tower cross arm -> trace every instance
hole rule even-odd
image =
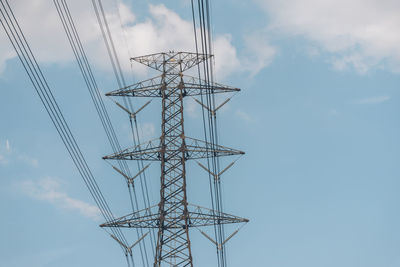
[[[139,97],[161,97],[161,93],[160,91],[162,87],[162,76],[160,75],[147,80],[142,81],[132,85],[125,87],[106,93],[106,96],[118,96]]]
[[[145,160],[156,161],[160,160],[159,153],[160,155],[161,148],[160,143],[158,138],[154,139],[142,144],[140,144],[132,148],[128,148],[118,152],[103,157],[103,159],[108,160]]]
[[[174,72],[185,71],[201,63],[206,60],[210,59],[213,55],[205,54],[201,54],[190,52],[180,52],[168,51],[170,52],[165,52],[136,57],[131,58],[131,60],[142,64],[161,72],[173,73]]]
[[[158,76],[123,88],[107,93],[106,96],[115,96],[138,97],[162,97],[161,90],[165,87],[178,87],[179,85],[176,79],[172,79],[164,83],[162,80],[162,76]],[[240,91],[240,89],[233,87],[214,82],[215,83],[208,82],[192,76],[183,75],[183,90],[184,96],[196,96],[210,94],[228,93],[232,93]]]
[[[241,155],[245,152],[238,150],[219,145],[212,144],[204,141],[188,137],[185,137],[186,143],[184,151],[185,153],[185,160],[196,159],[210,158],[214,156],[218,157],[224,156]],[[163,149],[161,145],[158,141],[160,139],[154,139],[146,143],[135,146],[110,155],[104,156],[103,159],[110,160],[138,160],[159,161],[161,160],[160,155]],[[173,151],[169,151],[169,148],[164,148],[164,152],[168,153],[172,153]]]
[[[224,156],[241,155],[245,154],[245,152],[231,148],[220,145],[213,144],[200,140],[188,137],[186,137],[186,159],[197,159],[217,157]]]
[[[216,224],[229,224],[246,223],[250,221],[248,219],[210,209],[195,205],[188,204],[188,211],[189,227],[195,227],[212,226]],[[110,227],[133,228],[159,228],[159,211],[157,210],[157,206],[153,206],[153,207],[135,212],[100,225],[100,227]],[[181,228],[183,225],[174,224],[174,222],[179,220],[182,215],[178,213],[166,217],[164,223],[169,225],[172,228]]]

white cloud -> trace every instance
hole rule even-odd
[[[36,1],[12,1],[10,4],[32,48],[33,52],[41,62],[52,63],[57,57],[57,63],[64,63],[72,58],[72,52],[67,43],[62,31],[57,13],[51,1],[46,1],[42,0]],[[8,39],[3,29],[1,30],[0,39],[1,48],[0,63],[1,69],[3,69],[6,60],[16,56]]]
[[[380,104],[389,100],[390,100],[391,97],[389,96],[373,96],[375,97],[364,98],[357,101],[355,102],[358,104]]]
[[[5,145],[7,152],[11,152],[11,149],[10,144],[8,138],[6,141],[6,147]]]
[[[223,79],[230,74],[234,72],[239,70],[241,64],[238,58],[236,48],[231,45],[231,41],[232,37],[228,34],[224,34],[226,35],[219,36],[215,39],[213,49],[215,56],[215,71],[218,79]]]
[[[268,39],[266,38],[267,34],[260,32],[254,32],[245,36],[245,49],[243,63],[245,69],[250,72],[251,76],[253,76],[267,66],[271,64],[273,60],[277,53],[277,48],[271,45]]]
[[[115,26],[114,32],[120,32],[119,40],[125,39],[128,45],[129,51],[134,51],[135,56],[149,54],[164,51],[194,51],[194,40],[193,25],[191,21],[184,20],[177,14],[163,5],[149,5],[150,17],[143,22],[139,22],[135,24],[129,23],[123,24],[123,33],[118,25],[114,24]],[[222,79],[232,73],[240,70],[240,62],[235,48],[232,44],[231,35],[227,34],[218,35],[214,38],[213,47],[215,58],[215,71],[217,76]],[[143,74],[144,68],[138,64],[133,64],[132,69],[139,74]],[[126,47],[121,47],[120,51],[127,51]],[[129,59],[128,54],[121,56]]]
[[[400,26],[400,2],[395,0],[296,0],[257,0],[267,12],[271,20],[270,29],[276,32],[283,32],[290,35],[301,36],[332,56],[332,62],[335,67],[342,70],[351,67],[362,73],[367,71],[373,67],[386,68],[396,72],[400,71]]]
[[[149,17],[142,21],[137,21],[135,14],[125,4],[119,3],[117,9],[114,1],[103,1],[110,29],[113,34],[115,45],[120,57],[121,63],[125,70],[131,69],[129,57],[173,50],[194,51],[193,25],[191,21],[182,19],[178,14],[162,5],[149,5]],[[28,41],[31,45],[34,53],[40,62],[50,64],[64,64],[72,62],[74,59],[55,7],[51,1],[41,0],[30,1],[16,0],[11,4],[24,32],[27,36]],[[69,4],[74,20],[90,61],[99,69],[110,71],[111,68],[100,30],[95,16],[90,1],[71,1]],[[223,77],[239,69],[240,64],[235,47],[231,44],[231,35],[225,34],[215,36],[216,71],[217,75]],[[5,34],[0,34],[0,70],[6,64],[6,60],[15,56],[11,46],[6,38]],[[135,74],[144,75],[147,69],[139,64],[133,64],[132,68]],[[124,30],[120,29],[122,24]]]
[[[59,180],[54,178],[48,177],[37,181],[27,180],[21,183],[20,187],[23,193],[35,199],[46,201],[52,204],[58,208],[79,212],[79,213],[84,216],[95,220],[99,220],[100,212],[97,207],[83,201],[70,197],[67,193],[60,191],[61,184]]]
[[[126,24],[130,24],[135,22],[136,21],[136,17],[130,10],[127,6],[123,4],[119,4],[118,7],[118,11],[120,16],[120,21],[122,25]]]

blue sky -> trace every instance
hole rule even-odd
[[[219,113],[219,130],[222,144],[247,152],[223,177],[225,211],[248,218],[250,222],[228,244],[229,266],[318,267],[396,267],[400,265],[399,197],[400,122],[396,116],[399,112],[400,56],[400,6],[397,1],[357,0],[346,1],[290,0],[268,0],[240,1],[234,0],[213,2],[213,26],[217,81],[243,88]],[[0,35],[0,122],[0,208],[3,212],[0,230],[0,266],[125,266],[125,260],[116,243],[97,225],[101,222],[90,196],[26,76],[3,31]],[[11,3],[70,126],[115,214],[124,215],[129,212],[128,195],[122,179],[100,158],[111,151],[51,1],[38,0],[30,2],[16,1]],[[137,65],[130,66],[129,56],[176,49],[192,50],[193,42],[189,1],[164,2],[160,1],[128,1],[104,0],[119,52],[130,83],[150,77],[155,74]],[[90,1],[69,1],[101,91],[106,92],[117,88],[93,12]],[[188,163],[189,202],[207,206],[206,175],[196,164]],[[143,140],[159,136],[159,102],[154,101],[139,117]],[[193,231],[194,261],[197,266],[215,266],[212,243]],[[123,146],[130,146],[129,125],[125,114],[106,99],[106,103]],[[185,105],[188,136],[201,136],[196,125],[200,122],[199,107],[189,100]],[[157,203],[158,166],[154,163],[148,173],[153,203]],[[136,239],[127,233],[133,243]]]

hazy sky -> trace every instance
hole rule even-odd
[[[216,80],[243,89],[219,113],[220,144],[247,152],[223,177],[225,211],[251,220],[228,244],[229,266],[294,267],[400,267],[400,193],[400,164],[400,122],[398,118],[400,98],[400,2],[392,0],[233,0],[229,1],[212,1]],[[126,266],[125,260],[117,244],[98,225],[103,222],[84,184],[32,87],[4,32],[1,27],[0,47],[0,209],[3,213],[0,222],[0,267]],[[129,200],[125,183],[101,157],[112,152],[76,63],[52,1],[40,0],[29,1],[15,0],[10,3],[74,134],[116,217],[129,213]],[[120,58],[130,84],[151,77],[155,74],[129,61],[129,57],[171,50],[194,51],[190,1],[131,1],[103,0]],[[70,2],[70,8],[102,92],[114,91],[117,87],[90,0]],[[188,163],[189,202],[208,207],[207,174],[193,163]],[[156,99],[139,116],[142,140],[159,137],[160,102]],[[196,266],[216,266],[213,245],[194,229],[192,235],[194,262]],[[105,100],[122,145],[131,146],[128,118],[110,100]],[[187,135],[201,138],[199,105],[189,100],[185,104],[186,111]],[[158,202],[159,166],[154,162],[148,173],[152,202]],[[130,242],[135,242],[135,235],[127,231]],[[137,266],[141,265],[136,250]],[[236,228],[227,228],[228,234]]]

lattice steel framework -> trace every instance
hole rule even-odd
[[[105,157],[104,159],[140,160],[161,161],[161,178],[160,201],[158,205],[148,208],[102,224],[101,227],[148,228],[154,228],[158,230],[154,267],[165,266],[193,266],[192,255],[189,234],[189,228],[210,225],[247,222],[247,220],[239,217],[188,204],[186,189],[186,171],[185,160],[245,154],[241,151],[221,146],[215,146],[203,141],[191,138],[185,136],[184,125],[184,112],[183,99],[187,96],[205,95],[211,93],[236,92],[240,89],[230,87],[215,83],[211,85],[196,78],[183,75],[185,71],[209,58],[209,55],[181,52],[167,52],[133,58],[131,59],[161,72],[160,76],[105,94],[111,96],[134,97],[159,97],[162,101],[162,112],[161,135],[159,139],[150,141]]]

